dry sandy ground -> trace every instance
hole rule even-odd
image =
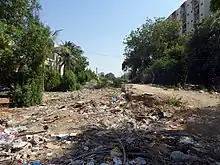
[[[201,93],[198,91],[192,91],[178,90],[170,89],[164,90],[163,88],[155,87],[149,85],[145,85],[133,84],[133,87],[136,92],[145,92],[154,93],[162,97],[167,97],[165,96],[171,97],[175,97],[179,98],[182,97],[182,99],[192,106],[197,107],[204,107],[213,106],[217,105],[220,101],[220,95],[218,94],[211,94],[206,92],[202,93]]]

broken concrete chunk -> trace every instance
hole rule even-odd
[[[47,143],[46,147],[49,149],[59,149],[60,147],[60,146],[52,144],[53,143]]]
[[[192,156],[188,154],[184,154],[183,152],[179,151],[173,151],[170,156],[171,156],[172,159],[177,162],[181,162],[187,160],[191,161],[195,161],[199,159],[195,156]]]
[[[24,147],[27,148],[31,148],[32,147],[31,143],[22,141],[18,142],[14,142],[13,145],[13,149],[24,149]]]

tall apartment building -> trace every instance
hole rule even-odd
[[[197,23],[203,19],[210,14],[210,1],[212,0],[187,0],[176,10],[168,17],[168,20],[177,20],[182,22],[181,28],[180,31],[183,34],[185,34],[189,32],[194,30],[194,24]]]

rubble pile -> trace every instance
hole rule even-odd
[[[126,164],[130,165],[161,164],[212,164],[218,163],[218,150],[211,153],[212,148],[220,143],[217,139],[205,139],[198,135],[189,134],[183,131],[184,129],[185,120],[181,117],[187,110],[186,106],[174,106],[165,104],[160,98],[151,93],[135,94],[129,89],[124,88],[122,91],[113,89],[89,90],[84,90],[76,92],[62,93],[46,93],[44,105],[20,109],[16,108],[7,110],[7,115],[0,115],[0,164],[12,164],[21,165],[25,164],[76,165],[84,164],[91,165],[96,164],[109,165],[116,164],[114,165]]]

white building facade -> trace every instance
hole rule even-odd
[[[174,20],[181,21],[182,24],[180,30],[181,34],[185,34],[189,32],[193,32],[194,28],[194,24],[199,22],[211,14],[210,9],[210,1],[212,0],[187,0],[176,10],[168,17],[168,20]]]

